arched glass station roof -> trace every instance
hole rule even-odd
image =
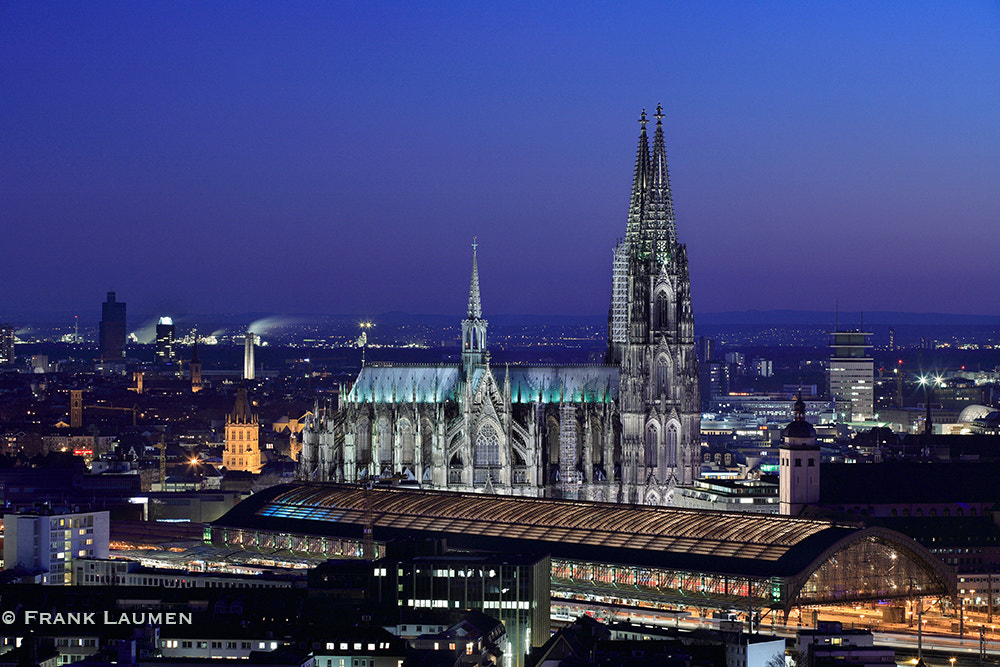
[[[692,574],[703,577],[700,588],[705,589],[704,577],[726,579],[725,590],[730,591],[730,580],[752,581],[783,586],[783,592],[772,600],[786,606],[793,600],[880,599],[921,595],[955,595],[954,573],[919,544],[902,534],[857,523],[765,515],[533,498],[378,487],[366,493],[360,486],[307,483],[276,486],[251,496],[213,524],[213,530],[257,531],[360,540],[368,511],[376,541],[419,536],[445,538],[449,547],[489,551],[550,553],[554,561]],[[241,544],[256,543],[253,538],[241,533]],[[591,573],[591,579],[611,576]],[[673,581],[668,575],[655,581]]]

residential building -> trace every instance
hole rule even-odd
[[[55,508],[48,506],[40,506],[22,514],[4,514],[4,567],[9,569],[19,564],[27,568],[44,570],[42,583],[52,585],[70,584],[72,580],[71,560],[75,558],[109,558],[109,511],[72,511],[67,508]]]

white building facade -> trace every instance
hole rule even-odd
[[[874,418],[874,361],[868,354],[870,333],[858,331],[837,331],[831,333],[832,340],[830,346],[833,352],[829,364],[829,393],[831,398],[849,401],[851,409],[849,421],[866,421]]]
[[[4,567],[9,569],[19,564],[27,568],[44,570],[42,583],[52,585],[72,584],[72,558],[109,558],[109,511],[62,512],[46,509],[36,513],[4,514]]]

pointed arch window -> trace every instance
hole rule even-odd
[[[678,463],[679,431],[676,423],[671,423],[668,428],[666,445],[667,463],[667,467],[676,467]]]
[[[645,444],[645,466],[655,466],[657,462],[656,454],[657,450],[658,430],[655,424],[652,423],[647,426]]]
[[[433,428],[429,419],[423,418],[420,425],[421,445],[421,456],[423,464],[429,471],[429,467],[432,462],[433,440]]]
[[[384,466],[391,465],[392,461],[392,443],[391,430],[388,422],[384,417],[378,421],[377,431],[379,459],[380,464]]]
[[[496,430],[492,424],[485,424],[480,430],[476,443],[474,462],[476,466],[490,466],[494,467],[499,466],[500,461],[499,456],[499,436]]]
[[[595,464],[603,462],[603,441],[601,425],[598,420],[594,419],[591,422],[590,440],[591,454],[591,462]]]
[[[409,420],[405,419],[401,419],[399,423],[400,457],[402,465],[409,466],[413,466],[415,449],[414,442],[414,434]]]
[[[356,454],[358,463],[364,466],[368,464],[371,460],[371,426],[370,422],[367,418],[363,418],[357,423],[356,434]]]
[[[670,393],[670,364],[666,357],[659,357],[656,362],[655,369],[655,397],[659,397],[662,394],[669,397]]]
[[[560,451],[560,442],[559,438],[560,430],[559,423],[555,418],[550,416],[547,420],[547,429],[546,434],[547,448],[547,452],[550,464],[558,464]]]
[[[669,329],[671,326],[671,310],[672,304],[669,295],[664,291],[659,291],[655,296],[653,312],[653,328],[659,330]]]

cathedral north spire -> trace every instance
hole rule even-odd
[[[644,219],[649,191],[650,169],[650,156],[646,125],[648,121],[645,110],[643,110],[639,120],[641,127],[634,174],[632,191],[629,208],[626,233],[626,242],[637,242],[641,236],[645,225]]]

